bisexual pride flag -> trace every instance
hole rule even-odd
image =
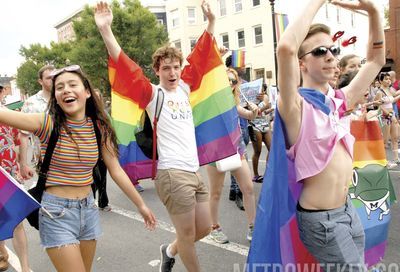
[[[190,86],[191,90],[189,99],[192,107],[199,161],[202,165],[236,154],[240,132],[236,107],[225,69],[218,50],[215,40],[207,31],[198,40],[193,52],[187,58],[188,64],[182,71],[182,80]],[[119,141],[120,161],[123,168],[132,180],[136,180],[151,177],[152,159],[146,157],[136,143],[135,132],[143,128],[144,112],[146,107],[150,101],[152,92],[152,86],[149,81],[144,75],[140,67],[121,51],[118,63],[109,61],[109,76],[112,89],[112,113],[113,123]]]
[[[21,188],[17,181],[16,181],[0,166],[0,241],[5,240],[13,236],[13,232],[16,226],[22,221],[33,211],[40,208],[40,204]]]

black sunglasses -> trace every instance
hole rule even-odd
[[[229,78],[229,81],[233,84],[231,85],[235,85],[239,82],[237,80]]]
[[[309,52],[306,53],[301,56],[300,58],[302,58],[307,55],[310,54],[311,54],[315,57],[320,57],[324,56],[330,51],[333,56],[338,56],[340,53],[340,47],[336,46],[332,46],[329,48],[325,46],[322,46],[315,48]]]

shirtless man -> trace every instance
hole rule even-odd
[[[320,7],[325,4],[326,0],[313,0],[308,3],[300,16],[288,26],[280,40],[277,50],[278,64],[278,84],[280,92],[278,107],[286,129],[287,155],[295,163],[296,181],[302,182],[303,188],[297,207],[297,216],[300,235],[305,246],[322,266],[335,268],[364,269],[364,257],[365,235],[359,218],[348,197],[348,184],[352,176],[352,154],[354,139],[350,134],[349,119],[339,110],[353,107],[363,94],[385,63],[384,36],[378,9],[372,0],[347,1],[333,0],[329,2],[340,7],[368,12],[369,18],[369,37],[366,62],[352,82],[347,86],[336,92],[327,83],[333,78],[337,64],[337,57],[340,52],[332,40],[329,28],[321,24],[310,25]],[[304,98],[308,95],[321,98],[323,106],[327,105],[327,113],[315,107]],[[298,90],[300,70],[303,81],[303,87]]]

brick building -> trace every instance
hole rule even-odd
[[[386,58],[387,62],[383,70],[395,70],[398,78],[400,74],[400,0],[389,0],[389,28],[385,30],[386,50]]]

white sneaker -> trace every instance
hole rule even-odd
[[[392,169],[396,167],[398,165],[396,163],[392,161],[388,161],[387,166],[388,169]]]
[[[229,241],[226,235],[223,233],[221,228],[219,228],[211,231],[209,237],[217,243],[222,244],[228,243]]]

